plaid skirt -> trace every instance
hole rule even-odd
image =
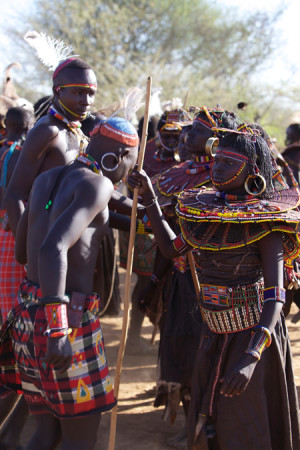
[[[26,274],[25,267],[16,261],[14,253],[15,241],[11,231],[4,231],[0,226],[0,307],[3,320],[5,320],[8,313],[15,304],[19,287]]]
[[[43,306],[39,305],[34,298],[34,292],[39,293],[38,287],[28,282],[22,284],[19,295],[20,304],[13,309],[14,316],[10,329],[11,338],[16,366],[21,382],[21,389],[32,414],[41,414],[50,413],[59,418],[78,417],[110,410],[116,403],[107,364],[101,327],[98,317],[92,312],[99,301],[96,295],[87,296],[81,326],[73,330],[69,337],[73,352],[73,356],[70,368],[65,373],[60,373],[44,361],[47,345],[47,337],[43,335],[47,325]],[[11,380],[18,382],[18,376],[14,378],[10,370],[8,372]],[[8,330],[7,323],[3,324]]]

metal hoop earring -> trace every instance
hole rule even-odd
[[[265,179],[262,175],[258,174],[254,174],[256,175],[248,175],[247,179],[245,180],[244,187],[246,191],[249,195],[256,196],[261,195],[266,189],[266,183]],[[254,179],[258,177],[263,184],[263,185],[260,191],[258,192],[251,192],[248,185],[250,179]]]
[[[213,157],[215,156],[215,153],[217,148],[219,144],[219,138],[213,137],[208,139],[205,145],[205,152],[208,156]]]
[[[115,171],[118,167],[120,163],[117,156],[113,153],[109,152],[103,155],[101,159],[101,165],[104,170],[110,172]],[[114,157],[116,161],[116,165],[114,167],[110,168],[105,166],[104,162],[104,158],[109,157],[107,156],[112,156]]]

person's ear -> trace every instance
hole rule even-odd
[[[126,148],[122,148],[121,153],[120,151],[119,157],[120,159],[124,159],[129,153],[129,150]]]
[[[55,96],[59,97],[61,88],[58,86],[54,86],[52,89],[54,96]]]

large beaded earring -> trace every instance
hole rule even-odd
[[[103,155],[101,159],[101,165],[104,170],[110,172],[115,171],[118,167],[120,163],[118,158],[114,153],[110,152],[108,152]],[[114,158],[115,158],[116,162],[115,166],[111,167],[107,167],[104,162],[104,159],[110,156],[111,156]]]

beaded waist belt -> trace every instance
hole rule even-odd
[[[219,333],[230,333],[240,331],[251,328],[259,323],[262,308],[263,294],[263,283],[259,282],[258,283],[233,287],[206,285],[201,285],[202,299],[200,306],[203,318],[212,332]],[[208,305],[223,306],[223,309],[217,310],[207,309]]]
[[[42,296],[41,290],[39,286],[25,279],[20,286],[18,294],[19,299],[19,303],[23,302],[27,302],[29,301],[37,303]],[[98,295],[93,293],[94,294],[87,295],[85,300],[84,309],[87,310],[92,311],[96,314],[99,312],[100,300]],[[68,295],[70,298],[70,294],[65,294]]]

